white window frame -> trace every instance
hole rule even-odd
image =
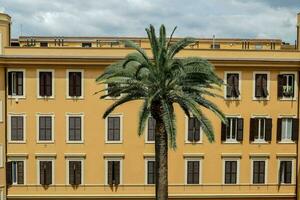
[[[80,161],[81,163],[81,184],[79,185],[84,185],[84,162],[85,158],[83,157],[66,157],[66,185],[70,185],[69,182],[69,162],[72,161]]]
[[[203,158],[201,157],[197,158],[193,157],[186,157],[185,160],[184,175],[184,180],[185,178],[184,183],[186,185],[202,185],[202,176],[203,166],[202,168],[203,164],[203,160],[202,162]],[[188,171],[188,161],[199,161],[199,184],[188,184],[187,182],[188,176],[187,171],[188,173],[187,169]]]
[[[250,184],[253,185],[264,185],[268,184],[268,162],[269,158],[267,157],[251,157],[251,167],[250,171],[251,169],[250,174],[251,174],[250,179],[251,177]],[[253,168],[254,170],[253,165],[254,161],[265,161],[265,183],[253,183]]]
[[[109,185],[108,182],[108,161],[119,161],[120,163],[120,181],[119,185],[122,185],[123,183],[123,158],[121,157],[107,157],[104,159],[105,163],[105,168],[104,173],[105,181],[105,185]]]
[[[22,113],[8,113],[8,131],[7,129],[8,135],[8,143],[26,143],[26,117],[27,117],[26,114]],[[23,117],[23,140],[17,141],[11,140],[11,117],[14,116],[19,116]]]
[[[4,164],[4,150],[3,146],[5,145],[1,144],[0,145],[0,168],[3,168],[4,167],[3,162]]]
[[[0,122],[3,122],[3,102],[4,101],[0,100]]]
[[[296,167],[296,162],[295,158],[291,157],[278,157],[277,162],[278,163],[277,166],[277,183],[279,184],[279,180],[280,166],[280,162],[283,161],[292,161],[292,170],[291,183],[280,183],[280,184],[287,185],[292,185],[296,183],[296,175],[295,171]]]
[[[291,139],[290,140],[284,139],[280,139],[282,140],[277,142],[280,144],[280,143],[285,144],[293,144],[296,142]],[[298,117],[295,115],[279,115],[278,119],[279,118],[293,118],[294,119]]]
[[[224,89],[224,99],[227,100],[233,100],[231,101],[237,100],[241,100],[242,92],[242,72],[240,71],[224,71],[224,84],[225,82]],[[232,97],[227,97],[227,78],[228,74],[238,74],[239,76],[239,90],[240,94],[239,97],[236,98]]]
[[[25,99],[26,97],[26,71],[25,69],[11,68],[12,69],[8,69],[7,72],[6,77],[7,75],[7,82],[8,80],[8,73],[11,72],[15,72],[13,71],[19,72],[23,72],[23,95],[8,95],[8,88],[7,91],[7,95],[9,99],[16,99],[17,102],[19,98],[20,99]],[[8,81],[7,84],[9,84]]]
[[[196,142],[192,142],[188,140],[188,118],[189,120],[188,116],[185,115],[185,143],[188,144],[202,144],[203,142],[203,131],[201,125],[200,128],[200,140]]]
[[[123,143],[123,114],[112,114],[108,115],[105,119],[105,143],[111,144],[116,143]],[[120,140],[117,141],[117,140],[114,141],[108,140],[108,117],[120,117]]]
[[[233,139],[227,139],[227,136],[225,139],[226,139],[224,142],[221,143],[226,144],[239,144],[242,142],[237,141],[237,131],[236,133],[236,139],[235,140]],[[239,119],[243,117],[240,115],[226,115],[226,118],[238,118]]]
[[[23,161],[23,165],[24,169],[23,168],[24,175],[23,173],[24,184],[12,183],[12,185],[26,185],[27,175],[26,177],[27,169],[27,162],[26,164],[27,157],[18,156],[16,157],[8,157],[8,161],[10,162],[19,161]]]
[[[36,81],[37,87],[37,98],[40,99],[54,99],[55,97],[55,79],[54,81],[55,77],[55,70],[53,69],[37,69],[37,76],[36,74],[37,83]],[[51,72],[52,74],[52,96],[40,96],[39,92],[40,88],[40,83],[39,85],[40,81],[40,72]]]
[[[84,142],[84,114],[82,113],[67,113],[66,116],[66,143],[71,144],[83,144]],[[69,117],[81,117],[81,140],[77,141],[70,141],[69,138]]]
[[[255,139],[254,137],[254,142],[253,140],[252,144],[268,144],[268,143],[265,139],[261,140],[262,139]],[[251,118],[261,118],[272,119],[273,121],[272,117],[271,117],[268,115],[252,115]],[[260,126],[258,126],[259,128],[258,132],[259,132],[260,135]],[[259,123],[260,125],[260,122]]]
[[[37,167],[36,165],[37,173],[37,185],[41,185],[40,180],[40,162],[43,161],[51,161],[52,163],[52,184],[50,185],[55,185],[55,158],[51,157],[37,157],[37,163],[36,161]]]
[[[54,143],[55,139],[55,115],[52,113],[37,113],[36,116],[36,142],[39,143]],[[39,140],[39,117],[51,117],[52,123],[52,134],[51,132],[52,136],[52,140],[42,141],[44,140]]]
[[[281,75],[289,74],[293,74],[294,76],[294,96],[292,97],[285,97],[279,98],[279,100],[284,101],[289,101],[291,100],[296,101],[297,99],[298,83],[298,79],[297,72],[293,71],[282,71],[278,73]]]
[[[145,126],[145,132],[144,130],[145,139],[145,143],[148,144],[153,144],[156,142],[154,141],[149,141],[148,138],[148,124],[149,118],[152,116],[148,116],[150,117],[147,119],[147,122]]]
[[[268,71],[255,71],[253,72],[253,76],[252,83],[253,81],[252,88],[253,86],[252,92],[253,100],[258,101],[263,101],[270,100],[271,93],[270,88],[270,72]],[[269,94],[268,95],[266,98],[256,98],[255,95],[255,85],[256,81],[255,78],[256,74],[267,74],[267,89]]]
[[[155,161],[155,157],[145,157],[144,161],[145,159],[145,177],[144,175],[145,179],[145,185],[156,185],[154,184],[148,184],[148,162],[151,161]]]
[[[222,161],[223,160],[222,173],[223,177],[222,175],[222,183],[225,185],[238,185],[240,182],[240,157],[223,157]],[[237,172],[236,183],[234,184],[225,183],[225,162],[227,161],[236,161],[237,163]]]
[[[66,99],[84,99],[84,70],[82,69],[67,69],[66,72]],[[75,97],[69,96],[69,72],[80,72],[81,74],[81,96]]]

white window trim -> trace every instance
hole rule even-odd
[[[222,161],[223,160],[222,173],[223,177],[222,175],[222,183],[225,185],[236,185],[240,183],[240,157],[223,157]],[[228,161],[236,161],[237,163],[237,173],[236,182],[235,184],[231,184],[225,183],[225,162]]]
[[[120,99],[123,95],[121,92],[120,96],[116,97],[114,97],[108,96],[104,98],[107,100],[115,100]],[[104,85],[105,89],[109,88],[108,87],[108,84],[106,84]],[[108,90],[106,90],[105,91],[105,95],[109,94],[108,93]]]
[[[292,170],[291,183],[280,183],[280,184],[285,185],[292,185],[296,183],[296,175],[295,171],[296,167],[296,162],[295,158],[291,157],[278,157],[277,162],[278,162],[277,167],[277,183],[279,184],[279,180],[280,166],[280,162],[283,161],[292,161]]]
[[[153,184],[148,184],[148,161],[155,161],[155,157],[145,157],[144,161],[145,159],[145,177],[144,175],[145,179],[145,185],[155,185]]]
[[[107,143],[111,144],[115,143],[120,144],[118,143],[123,143],[123,114],[111,114],[107,116],[105,120],[105,143]],[[108,117],[120,117],[120,140],[116,141],[112,141],[108,140]]]
[[[4,145],[2,144],[0,144],[0,168],[3,168],[4,167],[3,162],[4,164],[4,147],[3,149]]]
[[[185,115],[185,144],[202,144],[203,142],[203,131],[201,125],[200,128],[200,140],[196,142],[192,142],[188,141],[188,116]]]
[[[71,144],[83,144],[84,142],[84,114],[82,113],[67,113],[66,116],[66,143]],[[69,138],[69,117],[81,117],[81,140],[79,141],[70,141]]]
[[[279,72],[280,75],[285,74],[293,74],[295,78],[294,83],[294,97],[285,97],[279,98],[279,100],[284,101],[292,101],[290,100],[296,101],[297,99],[298,83],[298,79],[297,72],[293,71],[283,71]]]
[[[37,87],[37,98],[40,99],[54,99],[55,97],[55,70],[53,69],[37,69],[37,76],[36,74],[37,83],[36,81]],[[40,72],[51,72],[52,74],[52,96],[40,96],[39,92],[40,86],[39,82],[40,80],[39,76]]]
[[[0,122],[3,122],[3,102],[4,101],[0,100]]]
[[[66,99],[75,99],[73,100],[80,99],[84,99],[84,70],[82,69],[67,69],[66,72]],[[69,72],[80,72],[81,74],[81,96],[77,97],[73,97],[69,96]]]
[[[278,141],[278,144],[295,144],[295,140],[294,142],[291,138],[291,140],[284,140]],[[278,118],[297,118],[297,116],[295,115],[279,115]]]
[[[39,143],[54,143],[55,139],[55,117],[53,113],[37,113],[36,116],[36,142]],[[41,140],[39,140],[39,117],[49,117],[50,115],[52,122],[52,131],[51,135],[52,140],[45,141]]]
[[[21,184],[13,183],[13,185],[26,185],[27,175],[26,177],[27,171],[27,165],[26,167],[27,163],[26,164],[27,157],[25,156],[17,156],[15,157],[8,157],[8,161],[10,162],[17,161],[23,161],[23,165],[24,169],[23,168],[24,175],[23,173],[24,184]]]
[[[273,120],[271,116],[267,115],[260,115],[256,114],[258,115],[251,115],[251,118],[249,119],[256,118],[264,118],[271,119]],[[268,144],[270,143],[265,140],[255,139],[254,140],[254,141],[250,143],[253,144]],[[273,133],[273,129],[272,127],[272,131]]]
[[[26,143],[26,118],[27,118],[26,114],[22,113],[9,113],[8,116],[8,131],[7,129],[8,135],[8,143]],[[11,140],[11,117],[14,116],[22,116],[23,118],[23,140],[17,141]]]
[[[193,157],[189,157],[191,158],[186,157],[185,160],[184,175],[184,180],[185,178],[184,183],[186,185],[202,185],[202,173],[203,169],[202,165],[203,167],[202,161],[202,157],[195,158]],[[188,161],[199,161],[199,184],[188,184],[187,181],[188,176],[187,173],[188,165]]]
[[[8,80],[8,73],[14,71],[19,72],[23,72],[23,95],[8,95],[8,88],[7,91],[7,95],[9,99],[16,99],[14,100],[18,101],[18,99],[25,99],[26,97],[26,70],[24,69],[10,68],[12,69],[8,69],[7,72],[6,77],[7,75],[7,82]],[[9,84],[8,82],[7,84]]]
[[[152,116],[148,116],[150,117],[147,119],[147,122],[145,126],[145,132],[144,130],[145,139],[145,143],[148,144],[153,144],[156,142],[154,141],[149,141],[148,138],[148,124],[149,118]]]
[[[235,101],[236,100],[241,100],[242,92],[242,72],[240,71],[224,71],[224,84],[225,82],[224,89],[224,99],[227,100]],[[228,91],[226,89],[227,85],[226,87],[227,81],[227,75],[230,74],[238,74],[239,76],[239,90],[240,94],[238,98],[230,97],[228,99],[227,94],[226,92]]]
[[[231,140],[227,140],[227,137],[226,139],[223,143],[222,141],[222,144],[240,144],[242,143],[236,140],[238,139],[234,140],[230,139]],[[240,115],[226,115],[226,118],[239,118],[239,119],[243,117]],[[237,135],[236,136],[237,138]]]
[[[123,183],[123,158],[119,157],[121,158],[111,157],[112,158],[107,157],[104,159],[105,163],[105,168],[104,173],[105,181],[105,185],[109,185],[108,182],[108,161],[120,161],[120,181],[119,185],[122,185]]]
[[[250,183],[252,185],[264,185],[268,184],[268,157],[251,157],[251,167],[250,172],[251,176],[249,177],[251,178]],[[253,162],[256,161],[265,161],[265,183],[260,184],[256,183],[253,183]]]
[[[270,100],[271,93],[270,88],[270,72],[268,71],[255,71],[253,72],[253,76],[252,83],[253,81],[252,87],[253,87],[252,92],[253,94],[252,93],[253,100],[258,101],[263,101]],[[256,98],[255,95],[255,75],[258,74],[267,74],[267,89],[269,94],[268,95],[266,98]]]
[[[66,160],[66,185],[70,185],[69,182],[69,161],[80,161],[81,163],[81,184],[79,185],[84,185],[84,162],[85,158],[83,157],[67,157]]]
[[[37,173],[37,185],[41,185],[40,180],[40,161],[51,161],[52,163],[52,184],[50,185],[55,185],[55,158],[51,157],[37,157],[37,163],[36,161],[37,167],[36,165]]]

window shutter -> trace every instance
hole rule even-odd
[[[251,118],[250,121],[250,141],[253,142],[256,136],[257,137],[258,135],[258,119],[256,118]]]
[[[227,127],[225,123],[221,122],[221,141],[226,141],[226,135]]]
[[[235,97],[239,97],[240,96],[239,85],[239,74],[235,74],[234,77],[233,81],[234,79],[234,85]]]
[[[147,170],[148,168],[147,176],[148,180],[147,181],[148,184],[154,184],[155,182],[155,161],[148,161],[147,164]]]
[[[292,121],[292,139],[293,141],[297,141],[298,140],[299,130],[299,118],[293,118]]]
[[[120,140],[120,117],[115,117],[114,120],[114,127],[115,131],[114,132],[114,136],[115,140]]]
[[[198,119],[194,118],[195,131],[194,134],[194,141],[197,142],[200,140],[200,121],[199,123]]]
[[[13,88],[12,90],[13,86],[12,79],[13,81],[12,76],[12,72],[8,72],[8,84],[7,82],[8,86],[8,95],[12,95],[12,94]]]
[[[23,95],[23,72],[16,72],[17,78],[16,76],[17,80],[17,95]]]
[[[193,180],[194,180],[193,183],[195,184],[199,184],[199,161],[194,161],[194,163],[193,161],[194,165]]]
[[[46,77],[45,82],[45,87],[46,85],[45,90],[45,96],[52,96],[52,73],[50,72],[46,72],[45,75],[45,79]]]
[[[108,168],[107,171],[108,175],[107,173],[107,180],[109,185],[112,185],[113,183],[113,161],[107,161]]]
[[[148,120],[148,131],[147,138],[148,136],[147,140],[150,141],[154,141],[155,139],[155,125],[156,123],[154,118],[153,117],[149,117]]]
[[[119,185],[120,183],[120,162],[118,161],[114,161],[114,183],[115,185]]]
[[[228,97],[232,97],[233,96],[232,92],[233,94],[233,86],[234,88],[233,83],[233,76],[232,74],[228,74],[227,77],[226,93],[227,98]]]
[[[258,97],[262,97],[262,76],[260,74],[256,74],[255,77],[255,97],[260,98]]]
[[[278,75],[278,81],[277,79],[278,83],[277,86],[278,84],[278,98],[282,98],[283,96],[283,75]]]
[[[74,185],[75,183],[75,167],[77,166],[74,165],[74,161],[69,161],[69,183],[70,185]]]
[[[271,142],[272,138],[272,119],[270,118],[266,118],[268,119],[265,119],[266,124],[265,125],[265,140]]]
[[[82,76],[80,72],[76,72],[75,75],[75,88],[76,86],[75,90],[76,88],[75,93],[76,93],[75,96],[79,96],[83,95],[81,93],[81,86],[82,88],[81,84],[81,81],[82,77],[80,76]]]
[[[188,161],[187,163],[188,167],[187,172],[187,182],[188,184],[192,184],[193,182],[193,170],[194,172],[193,167],[193,162],[192,161]]]
[[[259,161],[254,161],[253,164],[253,183],[259,183],[258,177],[259,173]]]
[[[75,166],[75,183],[76,185],[80,185],[81,183],[81,161],[76,161],[75,164],[76,168]]]
[[[292,177],[292,161],[286,161],[285,164],[286,162],[285,175],[285,183],[291,183]]]
[[[267,81],[267,74],[263,74],[262,77],[262,85],[263,97],[267,97],[269,93],[268,94]]]
[[[238,118],[237,121],[238,125],[237,123],[237,141],[238,141],[242,142],[243,140],[243,120],[244,122],[243,118]]]
[[[45,184],[48,185],[52,184],[52,163],[51,161],[47,161],[46,164],[46,180]]]
[[[39,75],[39,92],[40,96],[45,96],[45,74],[42,72],[40,72]]]
[[[74,89],[75,85],[74,87],[75,80],[74,82],[74,72],[69,72],[69,84],[68,82],[69,86],[69,96],[73,97],[74,95],[75,97]]]
[[[283,161],[280,162],[279,172],[278,176],[279,184],[283,183],[283,179],[282,181],[283,176],[282,175],[284,174],[285,162]]]
[[[194,129],[193,131],[194,127],[194,122],[196,121],[192,120],[195,118],[189,117],[188,120],[188,140],[189,142],[193,142],[194,136],[193,137]]]
[[[12,185],[12,162],[7,162],[6,165],[6,181],[7,185]]]
[[[281,133],[282,129],[281,131],[282,127],[282,118],[278,118],[277,121],[277,142],[281,141],[282,137],[281,139],[282,131]]]
[[[45,175],[46,171],[45,169],[46,167],[44,161],[40,161],[40,183],[41,185],[45,185],[46,179]]]
[[[292,74],[293,80],[292,87],[293,85],[292,90],[291,98],[292,97],[294,97],[295,89],[295,84],[294,86],[295,80],[295,76],[296,75]]]
[[[24,162],[22,161],[18,161],[17,164],[17,180],[18,184],[24,184]]]

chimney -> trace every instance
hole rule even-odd
[[[10,34],[11,18],[10,16],[4,13],[0,13],[0,55],[4,53],[3,52],[4,47],[9,46],[10,46]]]
[[[297,15],[297,48],[300,52],[300,11]]]

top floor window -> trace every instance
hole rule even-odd
[[[24,72],[22,71],[9,71],[8,74],[8,95],[13,96],[23,96],[24,94]]]
[[[201,127],[200,129],[200,124],[199,120],[195,117],[189,117],[188,120],[188,126],[187,141],[190,142],[198,142],[202,139],[200,137],[200,133]]]
[[[42,97],[49,97],[53,95],[52,90],[52,72],[48,71],[40,71],[39,74],[39,96]]]
[[[81,71],[69,71],[68,74],[68,93],[69,97],[81,97],[83,94],[82,90],[83,76]]]
[[[155,128],[156,122],[154,118],[153,117],[149,117],[148,120],[147,135],[147,141],[150,142],[154,142],[155,140]]]
[[[238,98],[240,95],[240,88],[239,90],[240,85],[239,80],[240,78],[238,73],[227,73],[226,76],[226,98]]]
[[[268,87],[268,74],[266,73],[256,73],[255,76],[255,98],[267,98],[269,96]]]
[[[107,94],[110,94],[110,95],[108,96],[112,98],[117,98],[121,96],[121,95],[122,94],[118,93],[111,94],[109,93],[114,92],[114,87],[119,85],[114,83],[110,83],[108,84],[107,85]]]
[[[278,97],[281,98],[293,98],[294,96],[294,91],[295,75],[293,74],[281,74],[279,75],[278,76]]]

